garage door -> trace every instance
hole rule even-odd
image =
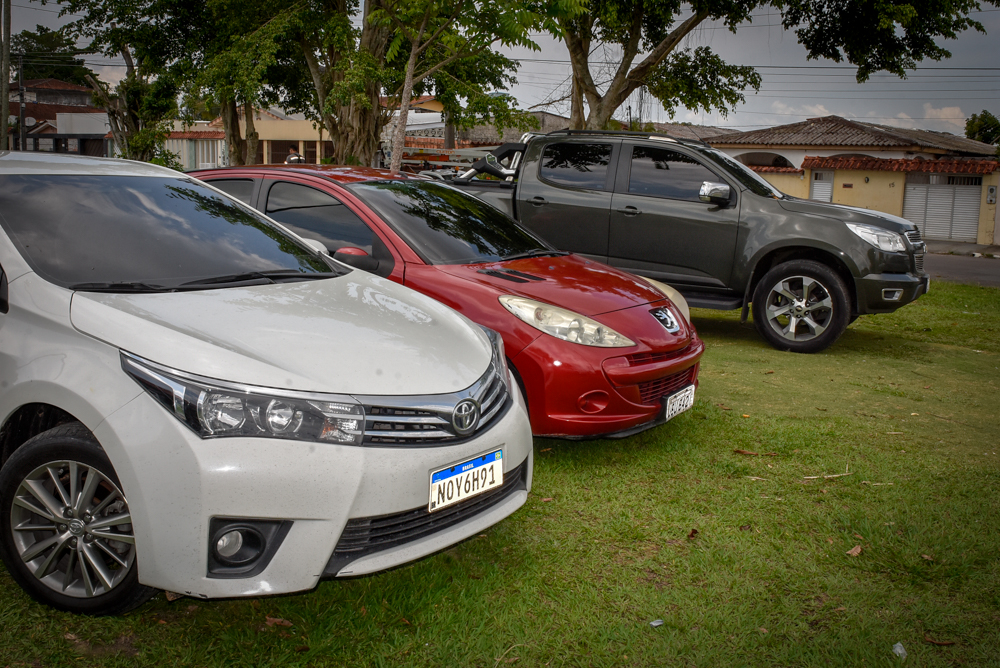
[[[916,224],[925,239],[949,240],[975,243],[977,239],[982,178],[965,176],[908,174],[902,216]],[[921,183],[913,180],[929,182]]]

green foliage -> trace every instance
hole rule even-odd
[[[86,76],[95,74],[79,56],[85,52],[77,48],[75,40],[61,31],[53,31],[39,24],[34,32],[26,30],[11,36],[11,52],[24,54],[24,79],[45,79],[50,78],[89,87]]]
[[[965,134],[967,138],[994,145],[1000,144],[1000,120],[987,110],[983,110],[980,114],[973,114],[966,122]],[[998,147],[998,155],[1000,155],[1000,147]]]
[[[745,101],[744,91],[750,89],[758,91],[761,84],[761,77],[752,67],[727,64],[708,47],[704,46],[692,50],[688,49],[670,54],[650,75],[647,86],[651,94],[659,100],[672,119],[678,106],[694,111],[704,110],[707,114],[716,109],[725,117],[730,109]]]

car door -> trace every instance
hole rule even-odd
[[[613,187],[615,159],[621,142],[616,139],[573,139],[565,138],[533,145],[525,161],[526,165],[537,164],[537,169],[525,171],[518,180],[518,221],[558,249],[570,251],[601,261],[606,261],[608,253],[608,229]]]
[[[738,192],[736,185],[698,159],[695,151],[685,151],[676,144],[641,142],[625,142],[621,154],[610,216],[609,263],[627,270],[676,284],[713,291],[725,290],[730,278],[737,241],[739,219]],[[702,182],[727,183],[731,189],[730,203],[726,206],[702,202],[699,196]]]
[[[381,237],[353,211],[330,193],[302,183],[276,179],[264,179],[258,206],[267,215],[303,237],[321,241],[332,255],[343,249],[361,249],[368,257],[360,254],[338,255],[338,259],[386,278],[392,273],[395,264],[395,258]]]

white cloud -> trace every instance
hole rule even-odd
[[[938,109],[933,107],[932,103],[924,103],[923,107],[925,118],[934,120],[924,121],[930,129],[937,129],[964,134],[965,124],[965,115],[960,107],[945,107]]]

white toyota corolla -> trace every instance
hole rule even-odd
[[[501,340],[441,304],[387,280],[339,264],[268,219],[198,181],[159,167],[125,161],[25,153],[0,153],[0,554],[11,576],[35,599],[66,611],[112,615],[139,605],[159,588],[201,597],[253,596],[309,590],[323,578],[365,575],[418,559],[467,538],[509,515],[524,503],[532,480],[531,434],[521,395],[509,377]]]

